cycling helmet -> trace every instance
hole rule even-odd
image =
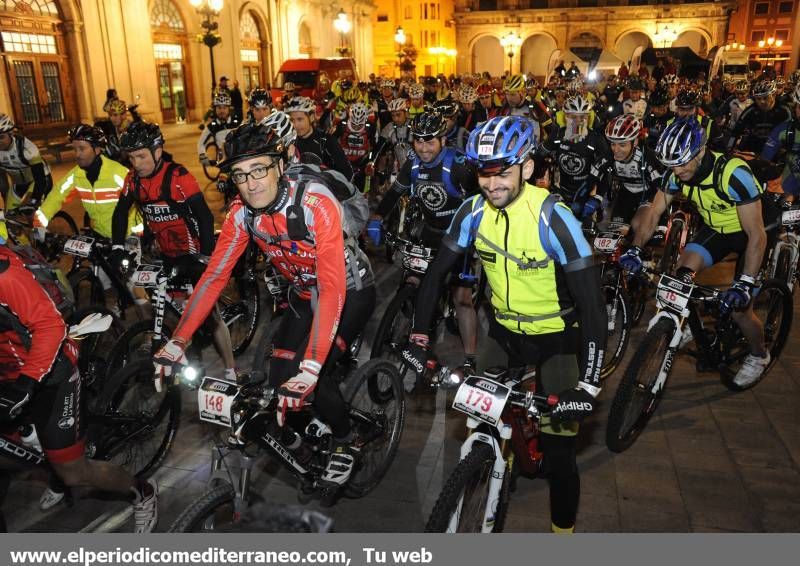
[[[665,128],[658,141],[655,150],[657,157],[662,164],[668,167],[683,166],[699,154],[705,145],[705,131],[696,117],[678,118]]]
[[[353,129],[359,130],[365,126],[370,112],[366,105],[360,102],[352,104],[349,108],[349,115],[348,122]]]
[[[631,142],[638,138],[642,127],[642,122],[631,114],[618,116],[609,122],[605,131],[605,135],[609,142]]]
[[[534,88],[538,89],[540,86],[538,82],[535,78],[531,77],[525,81],[525,88],[528,89],[534,89]]]
[[[261,124],[272,129],[277,133],[286,148],[296,140],[297,135],[295,130],[288,115],[281,111],[275,111],[261,121]]]
[[[263,155],[278,157],[284,153],[285,148],[280,136],[275,129],[268,127],[263,121],[257,124],[246,122],[227,134],[224,144],[224,154],[228,157],[218,166],[224,171],[229,172],[233,165],[242,160]]]
[[[786,83],[786,79],[781,75],[778,75],[775,79],[776,88],[777,87],[784,87]]]
[[[629,79],[626,87],[630,90],[636,90],[638,91],[645,90],[645,86],[641,79],[637,77],[632,77],[634,78]]]
[[[231,98],[230,94],[226,91],[221,91],[216,93],[213,99],[213,107],[220,106],[231,106]]]
[[[390,101],[387,106],[390,112],[405,111],[407,110],[407,106],[405,98],[397,98]]]
[[[424,86],[436,86],[437,84],[437,79],[432,76],[428,76],[424,78],[423,82]]]
[[[796,84],[800,83],[800,69],[798,69],[794,71],[790,77],[790,81],[794,84]]]
[[[409,86],[407,90],[409,97],[414,99],[418,99],[423,97],[425,92],[424,86],[418,83],[414,83]]]
[[[459,95],[460,101],[463,103],[475,103],[478,99],[478,95],[476,90],[473,86],[465,85],[461,87]]]
[[[577,95],[581,93],[583,86],[583,82],[579,79],[575,79],[570,81],[567,86],[567,90],[570,95]]]
[[[675,101],[677,107],[686,108],[695,107],[699,105],[701,101],[701,96],[699,92],[685,88],[679,90],[676,96]]]
[[[393,79],[387,78],[385,78],[381,80],[380,84],[380,88],[384,89],[388,88],[390,89],[394,89],[395,87],[395,83]]]
[[[537,145],[534,123],[528,119],[520,116],[505,116],[493,118],[481,124],[472,131],[466,145],[466,158],[477,170],[485,175],[492,175],[497,174],[514,165],[523,163],[533,152]]]
[[[254,88],[251,92],[248,98],[248,103],[250,107],[257,108],[262,108],[269,107],[272,103],[272,98],[269,92],[264,89],[258,88]]]
[[[799,84],[794,87],[791,97],[792,97],[792,101],[796,104],[800,104],[800,84]]]
[[[493,89],[491,85],[489,84],[481,84],[477,89],[478,96],[485,96],[490,95],[493,93]]]
[[[564,105],[563,110],[565,113],[572,114],[587,114],[591,111],[591,106],[588,101],[582,95],[577,95],[569,98]]]
[[[350,88],[350,89],[342,91],[341,97],[342,101],[348,104],[351,104],[358,101],[361,97],[361,92],[356,88]]]
[[[525,81],[522,75],[510,75],[503,83],[503,90],[506,92],[519,92],[525,89]]]
[[[126,103],[122,100],[116,99],[109,102],[107,109],[107,114],[125,114],[128,109]]]
[[[742,79],[735,82],[734,89],[735,92],[748,92],[750,88],[749,82],[745,79]]]
[[[450,99],[445,99],[437,101],[433,104],[433,110],[442,114],[446,118],[454,118],[458,113],[459,107],[457,103]]]
[[[662,78],[662,82],[666,85],[677,84],[679,83],[679,78],[674,74],[667,74]]]
[[[651,106],[659,106],[666,105],[670,99],[669,94],[665,86],[658,86],[650,95],[648,101]]]
[[[77,141],[84,141],[89,143],[94,147],[106,148],[107,143],[107,139],[104,133],[100,128],[84,124],[80,124],[67,131],[68,138],[70,142]]]
[[[0,133],[8,133],[14,131],[15,125],[13,121],[8,115],[4,114],[0,114]]]
[[[296,89],[296,85],[292,82],[288,82],[284,83],[283,87],[283,91],[286,93],[291,93],[293,94]]]
[[[286,113],[297,112],[313,113],[316,110],[314,102],[308,97],[299,96],[292,98],[284,104],[284,109],[282,110]]]
[[[754,83],[752,90],[752,97],[765,97],[770,95],[774,93],[776,89],[775,82],[767,79],[761,79]]]
[[[414,117],[410,125],[410,131],[413,137],[421,139],[428,140],[443,136],[447,128],[445,117],[440,113],[436,111],[426,111]]]
[[[158,124],[150,123],[139,121],[131,124],[122,136],[120,140],[120,145],[121,149],[128,152],[146,148],[153,149],[164,144],[163,136]]]

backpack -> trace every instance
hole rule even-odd
[[[324,185],[330,190],[340,203],[342,208],[342,222],[343,230],[348,237],[357,238],[365,228],[370,215],[369,208],[367,200],[341,172],[331,169],[322,169],[318,166],[309,164],[294,164],[283,173],[289,179],[295,182],[297,187],[294,196],[293,203],[287,208],[287,232],[290,240],[308,240],[309,236],[302,207],[302,200],[307,184],[314,181]]]
[[[6,307],[0,303],[0,332],[4,332],[8,330],[13,330],[18,336],[26,351],[29,351],[32,345],[32,337],[30,331],[20,322],[19,318]]]
[[[199,227],[194,217],[191,212],[189,205],[185,202],[177,202],[172,198],[171,189],[171,181],[179,165],[173,162],[168,162],[161,182],[159,200],[169,203],[171,210],[175,211],[184,221],[193,237],[199,240]],[[141,208],[142,201],[140,196],[142,187],[138,175],[134,175],[136,186],[136,190],[134,194],[134,198]]]

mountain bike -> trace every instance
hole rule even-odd
[[[78,228],[73,218],[64,211],[59,211],[50,219],[43,242],[34,237],[33,216],[37,207],[23,205],[5,212],[5,222],[7,227],[10,242],[17,245],[30,245],[42,255],[48,263],[61,270],[65,275],[70,273],[74,265],[73,258],[63,256],[63,246],[68,239],[78,234]]]
[[[217,181],[220,176],[220,170],[218,165],[223,159],[222,152],[212,135],[210,141],[205,146],[205,150],[208,163],[202,163],[203,170],[206,177],[211,181]]]
[[[261,451],[266,451],[275,458],[298,479],[300,497],[305,500],[319,495],[325,504],[332,504],[340,493],[347,497],[361,498],[376,487],[388,470],[397,452],[404,424],[405,406],[402,384],[395,366],[384,360],[371,360],[345,376],[340,373],[349,371],[347,364],[335,363],[330,378],[340,381],[355,436],[353,443],[360,449],[356,467],[347,483],[340,489],[325,486],[318,483],[330,458],[332,443],[331,429],[315,415],[312,406],[305,406],[292,421],[297,432],[286,426],[279,428],[276,423],[277,389],[266,384],[263,374],[253,373],[254,381],[246,385],[240,385],[210,377],[204,377],[198,389],[198,406],[201,420],[225,427],[228,436],[224,441],[218,432],[212,450],[212,474],[207,492],[183,511],[170,528],[170,532],[202,532],[233,528],[251,500],[251,474],[256,459]],[[239,473],[237,478],[229,462],[239,454]],[[292,449],[290,441],[300,445]],[[185,370],[182,379],[187,382]]]
[[[775,239],[774,245],[769,249],[765,259],[765,273],[767,278],[774,278],[784,282],[792,294],[798,275],[797,270],[800,259],[800,205],[795,205],[781,211],[779,223],[781,228]]]
[[[693,353],[698,371],[714,371],[719,372],[723,385],[737,392],[743,389],[732,381],[744,359],[750,352],[749,344],[732,317],[719,315],[719,290],[678,279],[662,273],[656,292],[657,312],[650,322],[645,336],[631,359],[619,384],[609,413],[605,444],[614,452],[622,452],[632,445],[647,425],[663,396],[676,353],[692,339],[696,342],[697,350]],[[764,325],[765,344],[773,359],[760,378],[745,388],[754,387],[768,372],[777,360],[787,340],[792,322],[793,308],[791,292],[781,280],[769,279],[763,283],[753,299],[755,313]]]
[[[513,470],[519,470],[527,475],[535,476],[539,473],[543,457],[538,444],[539,435],[538,424],[540,415],[557,404],[559,398],[535,393],[535,372],[528,368],[492,368],[477,376],[453,375],[446,367],[438,372],[440,385],[460,383],[453,402],[453,408],[467,415],[467,438],[461,446],[459,463],[448,478],[434,506],[425,528],[425,532],[502,532],[509,503]]]
[[[664,249],[657,265],[658,273],[674,274],[680,254],[685,246],[690,240],[696,224],[696,214],[687,200],[675,198],[670,205],[667,224],[667,231],[664,238]]]

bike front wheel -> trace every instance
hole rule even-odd
[[[671,368],[673,352],[669,350],[669,345],[675,331],[675,322],[667,317],[657,322],[646,334],[631,360],[617,389],[609,414],[606,435],[606,444],[612,452],[622,452],[632,445],[646,426],[662,398],[666,380]],[[662,385],[656,385],[664,372]]]
[[[236,495],[233,486],[225,480],[214,487],[199,498],[182,512],[169,528],[167,532],[176,533],[187,533],[212,532],[229,527],[236,523],[237,517],[237,511],[234,504]]]
[[[607,313],[608,335],[606,349],[606,353],[601,370],[600,379],[606,379],[616,370],[622,360],[628,345],[632,323],[631,309],[627,295],[622,286],[604,285],[602,289],[605,299],[605,305]]]
[[[483,442],[476,442],[467,456],[460,461],[446,482],[434,506],[425,528],[425,532],[471,533],[492,532],[501,532],[508,506],[508,484],[512,472],[506,468],[500,494],[494,514],[485,521],[487,508],[495,503],[490,500],[490,484],[493,474],[496,454],[493,447]]]

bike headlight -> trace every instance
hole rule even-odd
[[[191,366],[186,366],[181,373],[181,380],[185,382],[187,385],[191,385],[195,384],[200,377],[202,373],[197,369]]]

